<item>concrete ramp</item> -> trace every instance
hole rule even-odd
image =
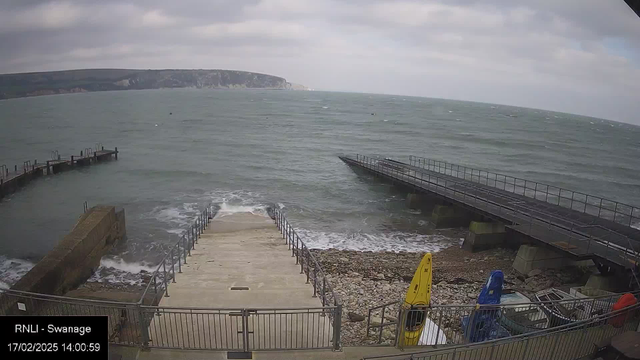
[[[313,297],[313,289],[306,281],[306,276],[302,275],[273,220],[268,217],[246,213],[238,213],[214,219],[202,235],[181,273],[176,274],[176,283],[169,284],[169,297],[162,298],[159,306],[174,307],[258,308],[309,307],[321,307],[320,301]]]
[[[149,309],[152,318],[149,328],[150,346],[197,349],[241,350],[324,348],[330,348],[332,343],[331,308],[323,309],[320,300],[313,296],[313,288],[306,280],[279,231],[271,218],[249,213],[237,213],[215,218],[204,232],[182,268],[182,273],[176,273],[176,282],[169,285],[169,297],[163,297],[157,310]]]

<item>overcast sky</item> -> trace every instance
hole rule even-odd
[[[412,0],[400,1],[367,0],[140,0],[127,2],[115,0],[46,1],[36,0],[0,0],[0,73],[103,67],[134,68],[216,68],[254,71],[277,75],[318,90],[352,91],[412,95],[508,104],[576,113],[640,124],[640,18],[621,0],[451,0],[443,1]]]

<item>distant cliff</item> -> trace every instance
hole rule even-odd
[[[6,74],[0,75],[0,99],[81,92],[140,89],[183,88],[256,89],[309,90],[306,87],[288,82],[282,77],[250,72],[225,70],[143,70],[121,69],[84,69],[76,70],[30,73]]]

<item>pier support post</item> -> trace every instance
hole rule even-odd
[[[421,210],[425,213],[431,212],[433,210],[434,206],[437,202],[437,200],[425,194],[413,193],[409,193],[406,200],[406,204],[409,209]]]
[[[49,175],[50,175],[50,162],[48,159],[46,162],[46,174]]]
[[[118,157],[118,149],[119,148],[115,147],[115,158],[117,161]]]
[[[447,228],[464,227],[468,226],[471,220],[471,215],[467,212],[461,209],[454,206],[435,205],[432,213],[432,217],[431,221],[435,226],[435,228]]]
[[[71,164],[70,162],[72,168],[74,165],[74,155],[71,155]]]
[[[562,254],[546,248],[529,245],[521,245],[513,264],[513,268],[522,274],[528,274],[531,270],[535,269],[558,268],[570,266],[576,266],[581,265],[585,266],[594,264],[591,260],[583,261],[575,261]]]
[[[504,224],[499,223],[483,222],[472,221],[469,226],[469,230],[466,236],[462,248],[468,251],[473,252],[489,249],[500,246],[504,242],[506,235]]]

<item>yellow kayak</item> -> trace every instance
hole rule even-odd
[[[409,346],[417,345],[421,335],[425,322],[426,315],[425,310],[430,304],[432,280],[432,255],[428,252],[421,261],[417,269],[407,292],[403,308],[409,310],[406,319],[404,329],[401,333],[400,345]]]

